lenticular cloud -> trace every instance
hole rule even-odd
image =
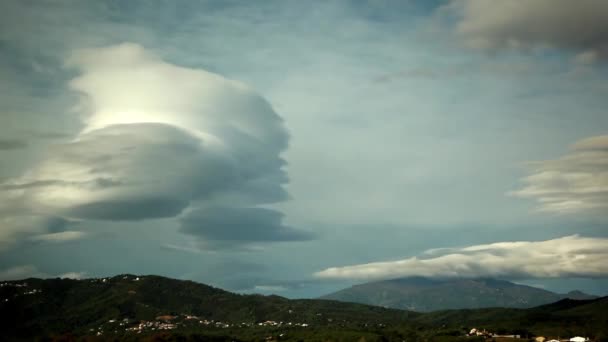
[[[236,236],[253,236],[246,233],[246,222],[237,222],[232,218],[229,225],[223,224],[223,218],[214,216],[213,228],[206,219],[200,226],[195,220],[200,216],[191,214],[218,208],[222,212],[233,212],[287,199],[282,185],[288,181],[280,154],[287,146],[288,136],[281,119],[264,99],[245,85],[199,69],[191,69],[169,64],[137,44],[128,44],[76,51],[65,64],[81,73],[69,83],[70,88],[81,95],[79,107],[83,115],[83,130],[70,142],[52,147],[43,160],[21,177],[4,184],[8,197],[25,211],[76,219],[119,220],[139,220],[182,215],[182,222],[188,222],[187,233],[208,239]],[[293,233],[290,228],[282,225],[278,215],[261,215],[256,227],[257,235],[250,240],[281,240],[288,236],[298,239],[306,235]],[[218,233],[217,226],[233,231]],[[263,219],[267,216],[270,220],[266,226]],[[230,239],[242,242],[248,238]]]
[[[315,277],[329,279],[360,279],[371,280],[418,276],[439,278],[452,277],[495,277],[513,279],[574,277],[608,277],[608,265],[605,261],[608,256],[608,239],[583,237],[575,235],[543,241],[527,241],[503,242],[459,248],[432,250],[422,256],[393,261],[378,262],[340,267],[331,267],[316,273]]]

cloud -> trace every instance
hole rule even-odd
[[[66,273],[65,273],[58,275],[59,278],[70,279],[80,280],[85,278],[87,274],[86,272],[68,272]]]
[[[82,96],[77,108],[83,114],[83,128],[72,141],[52,145],[41,161],[21,176],[7,181],[0,185],[4,191],[3,200],[18,204],[24,211],[81,220],[101,220],[118,221],[177,217],[189,208],[180,220],[183,231],[202,239],[241,241],[281,241],[301,238],[301,233],[280,224],[281,212],[256,207],[286,200],[288,196],[282,185],[288,181],[280,154],[287,148],[288,134],[281,119],[267,101],[243,84],[200,69],[186,68],[167,63],[138,44],[125,43],[102,48],[78,50],[67,59],[66,66],[80,72],[69,84],[71,89]],[[221,208],[222,214],[213,214],[210,208]],[[247,219],[257,219],[256,224],[250,225]],[[237,222],[232,214],[243,219]]]
[[[564,214],[577,213],[595,214],[604,218],[608,212],[608,135],[588,138],[575,143],[568,154],[556,160],[549,160],[530,163],[533,169],[532,174],[523,178],[524,188],[509,193],[518,197],[537,199],[540,211]]]
[[[19,265],[5,269],[0,271],[0,280],[19,280],[27,278],[44,278],[48,277],[48,275],[39,271],[34,265]]]
[[[35,236],[43,236],[49,233],[58,233],[64,231],[68,225],[70,223],[62,218],[28,214],[30,215],[7,216],[0,218],[0,251],[2,251],[15,246],[23,238]]]
[[[175,251],[187,253],[198,254],[203,254],[203,251],[199,248],[195,246],[185,245],[167,244],[163,244],[159,247],[164,250],[171,251]]]
[[[416,276],[431,277],[494,277],[512,279],[575,277],[608,277],[608,265],[605,261],[608,256],[608,238],[590,238],[573,235],[545,241],[530,241],[502,242],[451,249],[435,250],[434,253],[443,252],[438,256],[425,255],[394,261],[378,262],[349,266],[328,268],[314,274],[317,278],[332,279],[354,279],[369,280]]]
[[[484,0],[452,0],[449,4],[441,7],[440,13],[445,13],[456,19],[456,31],[470,47],[490,50],[503,49],[527,49],[539,47],[546,47],[570,50],[576,54],[576,61],[583,63],[592,63],[599,59],[608,58],[608,3],[600,0],[582,0],[578,1],[560,0],[512,1],[489,2]]]
[[[198,208],[187,213],[181,218],[181,231],[190,234],[202,237],[204,241],[212,241],[226,245],[270,241],[282,241],[305,240],[312,238],[310,234],[294,230],[282,224],[283,215],[278,211],[262,208],[246,208],[212,207],[210,208]],[[246,230],[239,228],[246,226]],[[233,233],[240,230],[240,234]]]
[[[289,289],[285,288],[287,287],[276,285],[255,285],[253,290],[255,291],[266,292],[283,292]]]
[[[318,281],[312,280],[279,280],[266,277],[261,277],[253,275],[225,279],[220,282],[221,287],[229,289],[233,291],[248,293],[272,293],[281,292],[296,291],[318,283]]]
[[[79,240],[85,238],[88,234],[84,232],[78,231],[64,231],[60,232],[36,235],[29,238],[29,240],[38,242],[42,242],[57,243],[71,241]]]
[[[58,277],[58,278],[81,279],[86,276],[86,272],[69,272],[65,273],[55,276],[49,274],[41,271],[35,266],[30,264],[25,265],[20,265],[8,268],[0,271],[0,280],[19,280],[29,278],[53,278]]]
[[[29,145],[24,141],[18,140],[14,140],[0,139],[0,151],[5,150],[13,150],[26,148]]]

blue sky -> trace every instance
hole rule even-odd
[[[357,282],[408,275],[447,276],[495,276],[563,292],[576,288],[599,294],[608,294],[608,268],[602,264],[608,242],[608,125],[607,104],[608,8],[602,1],[540,1],[489,6],[480,0],[430,1],[362,1],[321,2],[279,1],[87,2],[68,1],[38,2],[4,1],[0,7],[0,216],[0,277],[7,278],[62,275],[92,277],[121,273],[158,274],[203,282],[238,291],[271,292],[290,297],[315,297]],[[424,260],[421,272],[417,265],[396,260]],[[371,263],[382,270],[371,274],[364,265]],[[472,256],[454,264],[455,255]]]

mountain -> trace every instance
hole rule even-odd
[[[583,300],[594,299],[599,297],[592,295],[588,294],[578,290],[573,290],[561,296],[568,299]]]
[[[244,295],[233,293],[202,284],[156,276],[119,275],[109,278],[76,280],[68,279],[27,279],[20,281],[0,282],[0,312],[5,313],[0,321],[0,335],[31,337],[32,332],[40,335],[70,332],[82,334],[92,331],[106,331],[110,329],[124,332],[127,326],[143,321],[150,322],[158,321],[157,317],[178,317],[195,316],[202,320],[231,325],[238,324],[253,325],[268,321],[288,322],[319,326],[330,323],[355,326],[359,324],[391,324],[404,321],[417,313],[358,304],[319,300],[290,300],[278,296]]]
[[[325,296],[320,298],[342,301],[423,312],[451,309],[482,308],[494,307],[517,308],[528,308],[558,301],[565,298],[580,299],[592,299],[597,297],[574,291],[567,294],[559,294],[542,289],[501,280],[491,279],[433,279],[417,277],[372,282],[353,286]]]

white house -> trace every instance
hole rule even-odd
[[[588,341],[588,338],[580,337],[581,336],[578,336],[570,338],[569,342],[584,342]]]

